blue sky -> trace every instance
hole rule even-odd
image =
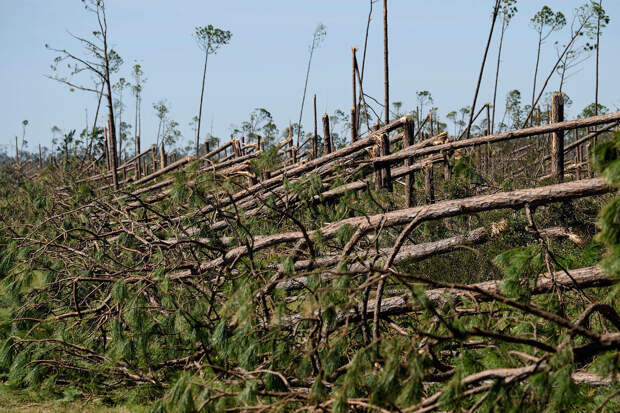
[[[280,130],[298,117],[310,41],[316,25],[321,22],[327,26],[327,38],[315,54],[311,70],[308,95],[317,94],[319,112],[332,112],[338,108],[348,111],[351,105],[351,46],[362,47],[369,2],[364,0],[176,0],[107,0],[111,42],[126,62],[118,76],[129,77],[129,70],[135,61],[141,64],[148,79],[143,98],[143,146],[154,142],[157,124],[152,104],[165,97],[171,109],[171,117],[180,123],[185,142],[193,138],[189,122],[197,112],[200,94],[202,56],[191,36],[194,26],[211,24],[231,31],[233,36],[230,44],[209,61],[203,117],[206,131],[225,138],[230,134],[231,126],[242,122],[253,108],[264,107],[270,111]],[[27,139],[32,150],[36,144],[50,145],[52,125],[64,130],[84,128],[86,107],[91,122],[96,106],[96,97],[84,92],[70,92],[66,87],[46,78],[54,53],[45,50],[44,44],[76,51],[79,46],[67,35],[67,30],[79,35],[87,35],[94,26],[93,16],[85,12],[79,0],[0,0],[0,83],[3,97],[0,101],[0,149],[12,151],[15,134],[21,136],[21,121],[28,119]],[[389,0],[391,101],[403,101],[403,109],[415,108],[415,91],[430,90],[443,120],[447,112],[470,104],[490,23],[491,0]],[[525,97],[530,96],[536,49],[536,35],[528,25],[530,17],[545,4],[572,17],[572,10],[585,0],[520,0],[518,13],[506,33],[498,98],[498,109],[503,115],[503,102],[509,90],[520,89]],[[612,19],[601,39],[600,102],[617,111],[620,106],[620,85],[617,78],[620,59],[617,43],[620,38],[620,0],[605,0],[603,5]],[[381,2],[376,3],[370,32],[364,90],[382,101],[383,91]],[[594,62],[591,58],[566,82],[565,90],[574,102],[566,117],[573,116],[594,99]],[[491,101],[498,38],[496,31],[478,102]],[[544,46],[541,73],[547,75],[556,57],[553,41],[568,39],[567,29],[553,35]],[[312,114],[307,99],[303,123],[310,127]],[[549,88],[556,89],[559,79],[554,75]],[[133,106],[128,102],[128,114],[133,119]]]

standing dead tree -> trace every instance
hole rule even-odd
[[[48,77],[72,88],[98,94],[102,94],[99,89],[84,85],[80,80],[74,79],[79,75],[88,74],[95,75],[102,84],[103,95],[106,99],[108,110],[108,125],[110,140],[110,154],[112,159],[113,180],[115,188],[118,188],[118,179],[117,175],[118,159],[116,148],[116,129],[112,91],[113,82],[111,78],[112,74],[118,71],[123,62],[121,56],[109,46],[108,25],[104,0],[82,0],[87,10],[95,15],[97,23],[96,28],[92,33],[92,38],[90,39],[69,33],[72,38],[78,41],[85,51],[85,56],[81,57],[65,49],[57,49],[46,44],[46,49],[59,53],[52,66],[53,72],[58,72],[58,64],[66,62],[70,71],[68,75],[55,74]]]

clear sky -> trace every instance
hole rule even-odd
[[[209,61],[203,115],[205,131],[226,138],[232,127],[247,118],[252,108],[263,107],[271,112],[280,130],[298,117],[310,41],[316,25],[321,22],[327,26],[327,37],[315,54],[310,75],[308,96],[317,93],[319,112],[332,112],[338,108],[348,111],[351,106],[351,46],[362,47],[368,8],[368,0],[107,0],[111,42],[126,62],[118,76],[128,77],[133,62],[140,62],[148,79],[143,98],[143,147],[155,141],[157,123],[152,104],[165,97],[171,109],[171,117],[181,124],[183,143],[193,138],[189,122],[197,114],[203,58],[192,37],[194,26],[211,24],[232,31],[232,42]],[[64,130],[84,128],[86,107],[91,122],[96,106],[95,96],[84,92],[70,92],[68,88],[45,77],[55,54],[45,49],[44,44],[79,52],[79,47],[66,31],[85,36],[94,29],[93,15],[85,12],[79,0],[0,0],[0,148],[12,151],[15,134],[21,136],[21,121],[30,120],[26,135],[32,151],[37,143],[50,146],[52,125]],[[403,109],[416,108],[415,91],[430,90],[443,120],[446,113],[471,103],[490,22],[492,0],[389,0],[390,75],[391,101],[403,101]],[[508,90],[520,89],[526,101],[531,94],[531,85],[536,54],[536,35],[528,25],[530,17],[544,4],[564,12],[570,21],[573,9],[585,0],[519,0],[517,14],[506,33],[498,97],[499,114],[503,114],[503,103]],[[619,68],[620,0],[604,0],[603,5],[612,19],[601,39],[600,102],[617,111],[620,106]],[[367,56],[365,91],[382,101],[383,91],[381,1],[375,4]],[[566,117],[574,116],[594,100],[594,61],[592,57],[568,80],[564,90],[574,101]],[[499,31],[495,32],[478,104],[491,100]],[[544,46],[541,69],[542,77],[547,75],[556,57],[553,41],[566,41],[569,32],[565,30],[552,36]],[[311,127],[311,99],[306,101],[303,124]],[[555,75],[549,89],[556,89],[560,79]],[[133,107],[128,100],[128,113],[133,120]]]

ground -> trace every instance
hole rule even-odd
[[[146,407],[136,406],[128,406],[112,407],[101,405],[101,401],[95,400],[83,400],[69,401],[44,399],[32,391],[14,390],[4,385],[0,384],[0,411],[3,413],[67,413],[75,412],[86,413],[141,413],[146,411]]]

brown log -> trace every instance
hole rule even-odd
[[[551,274],[547,273],[539,275],[536,285],[531,290],[532,294],[537,295],[553,292],[556,288],[571,289],[580,289],[609,286],[614,284],[617,280],[606,274],[598,266],[569,270],[570,278],[562,270]],[[482,293],[476,293],[454,289],[440,288],[427,290],[425,294],[428,299],[435,303],[442,303],[448,301],[459,301],[465,298],[474,299],[478,301],[488,301],[489,297]],[[413,301],[409,292],[398,296],[383,299],[381,305],[381,315],[395,315],[407,313],[421,309],[421,306]],[[485,292],[500,294],[502,280],[493,280],[469,285]],[[371,299],[368,303],[367,311],[371,314],[374,310],[375,301]],[[339,318],[345,318],[342,313]],[[349,315],[355,317],[354,313]],[[353,321],[350,316],[349,321]]]
[[[317,230],[308,232],[309,237],[320,236],[327,239],[334,237],[341,228],[346,225],[364,232],[370,231],[381,226],[386,228],[398,225],[404,225],[415,219],[421,222],[498,209],[515,208],[521,208],[527,205],[535,206],[542,205],[579,198],[604,194],[610,191],[609,186],[600,178],[591,179],[527,189],[518,190],[454,200],[448,200],[433,204],[389,212],[384,214],[350,218],[329,224]],[[252,247],[253,252],[284,243],[298,241],[304,239],[304,235],[301,231],[276,234],[262,237],[256,237]],[[230,250],[221,257],[205,263],[200,266],[201,271],[205,271],[229,262],[248,253],[248,247],[244,245]]]
[[[447,253],[453,251],[463,245],[475,245],[483,243],[488,239],[488,232],[486,228],[480,227],[465,234],[437,241],[414,245],[409,245],[402,248],[394,259],[394,264],[405,260],[420,261],[433,256]],[[371,250],[358,253],[350,257],[350,261],[354,263],[349,267],[348,271],[362,271],[373,266],[376,261],[380,259],[386,259],[393,249],[389,248],[383,248],[377,253]],[[315,260],[304,260],[295,262],[294,267],[296,271],[306,271],[322,267],[337,265],[341,259],[340,255],[332,255],[325,257],[318,258]],[[298,289],[307,284],[307,277],[303,276],[278,283],[278,288],[284,288],[288,290]],[[335,278],[337,274],[330,272],[321,275],[321,280],[329,280]],[[281,264],[278,269],[281,273],[284,269]]]
[[[431,147],[419,149],[404,149],[388,156],[380,158],[374,161],[379,163],[388,162],[393,162],[406,159],[413,156],[417,157],[443,151],[454,151],[457,149],[477,146],[482,144],[500,142],[525,137],[542,135],[558,131],[562,131],[620,121],[620,112],[617,112],[609,114],[551,124],[512,131],[491,135],[455,141]]]

